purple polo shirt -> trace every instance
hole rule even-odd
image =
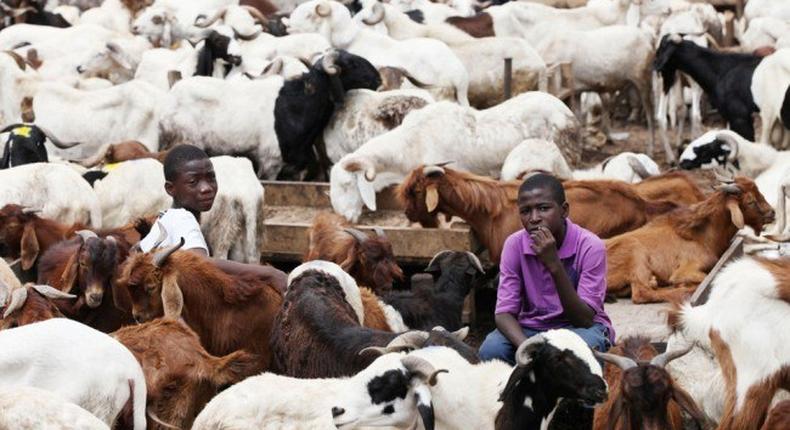
[[[527,231],[523,229],[510,235],[505,241],[500,262],[500,276],[495,313],[508,313],[514,315],[522,326],[541,331],[550,329],[571,327],[571,323],[563,316],[563,309],[552,277],[550,273],[531,248],[531,239]],[[614,344],[615,334],[611,322],[604,310],[604,299],[606,292],[606,255],[604,242],[593,233],[573,223],[566,218],[566,235],[562,244],[558,250],[558,255],[579,297],[595,312],[594,321],[608,328],[610,340]]]

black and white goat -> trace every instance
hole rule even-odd
[[[0,169],[3,169],[33,163],[49,161],[48,153],[44,144],[47,138],[57,147],[61,149],[71,148],[80,142],[67,143],[63,143],[49,131],[32,124],[12,124],[0,130],[0,134],[5,133],[9,133],[8,139],[5,145],[0,163]]]

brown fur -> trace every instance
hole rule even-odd
[[[364,313],[364,326],[372,329],[384,331],[393,331],[387,322],[386,317],[377,297],[370,289],[362,287],[360,290]]]
[[[727,204],[736,204],[742,214],[745,224],[750,226],[759,234],[763,225],[772,221],[773,211],[751,179],[740,177],[735,180],[742,193],[734,195],[718,191],[702,202],[687,208],[682,208],[664,216],[656,218],[638,229],[606,241],[608,266],[607,277],[607,292],[623,297],[632,296],[633,303],[646,303],[664,301],[680,301],[688,294],[692,293],[724,252],[738,229],[733,223],[731,211],[727,209]],[[656,288],[660,285],[670,285],[666,288]]]
[[[392,98],[385,101],[377,107],[376,111],[373,113],[373,117],[384,125],[388,129],[392,129],[400,125],[407,114],[413,110],[420,109],[428,104],[423,98],[411,96],[400,96],[402,97]]]
[[[261,12],[267,17],[278,12],[277,7],[268,0],[242,0],[238,3],[241,5],[246,5],[251,6],[257,9]]]
[[[423,173],[423,166],[419,166],[408,175],[398,189],[398,196],[404,206],[407,217],[414,222],[419,222],[425,227],[438,227],[438,213],[444,213],[447,217],[459,216],[469,223],[477,238],[488,249],[491,261],[498,262],[505,239],[511,234],[523,228],[517,208],[517,194],[521,181],[500,181],[447,168],[442,176],[426,177]],[[641,226],[654,217],[676,208],[675,204],[669,201],[646,201],[634,191],[634,186],[620,181],[598,180],[594,181],[567,181],[563,183],[570,208],[570,220],[604,238],[625,232]],[[433,213],[427,213],[426,192],[429,186],[436,186],[438,193],[438,207]]]
[[[136,17],[137,13],[144,9],[153,4],[153,0],[121,0],[122,5],[131,12],[132,17]]]
[[[685,172],[676,171],[648,178],[634,185],[635,190],[643,199],[654,201],[666,200],[674,202],[681,205],[691,205],[700,202],[706,198],[702,191],[698,186],[691,175]]]
[[[105,157],[104,163],[117,163],[130,160],[145,158],[155,158],[162,162],[164,157],[160,157],[160,153],[151,153],[143,144],[138,141],[126,141],[111,145]],[[164,150],[162,153],[166,153]]]
[[[781,259],[773,259],[754,257],[755,260],[771,273],[777,284],[776,286],[778,295],[780,299],[790,304],[790,259],[785,258]]]
[[[27,290],[27,299],[21,308],[14,311],[6,318],[0,320],[0,330],[8,329],[63,316],[53,301],[43,296],[30,286],[24,286]],[[0,309],[3,309],[2,303],[0,303]],[[0,316],[2,315],[2,311],[0,311]]]
[[[158,319],[143,324],[124,328],[116,332],[112,335],[131,351],[143,368],[147,389],[147,408],[163,421],[174,426],[184,429],[190,428],[194,419],[207,403],[224,386],[238,382],[246,377],[254,374],[257,358],[253,355],[244,351],[237,351],[222,357],[216,357],[208,353],[201,345],[197,334],[181,322],[167,319]],[[150,421],[149,430],[166,428]]]
[[[258,371],[267,370],[271,356],[269,338],[274,320],[282,304],[283,293],[277,288],[249,275],[239,276],[229,275],[218,268],[211,260],[190,251],[178,251],[169,257],[161,269],[153,266],[152,253],[139,253],[131,255],[124,264],[118,284],[119,290],[131,300],[133,312],[137,320],[149,320],[162,316],[168,303],[163,303],[162,291],[164,282],[175,281],[182,296],[182,308],[178,310],[184,321],[197,333],[208,352],[215,355],[223,355],[243,349],[260,356]]]
[[[445,22],[458,28],[476,38],[489,37],[495,37],[492,16],[487,13],[483,12],[471,17],[450,17],[445,20]]]
[[[309,248],[303,261],[324,260],[334,262],[351,275],[360,285],[369,287],[378,294],[391,290],[393,280],[400,280],[404,277],[402,271],[395,260],[390,242],[386,237],[371,236],[362,243],[342,229],[352,226],[340,216],[329,212],[317,214],[308,232],[309,238]]]
[[[778,403],[772,408],[766,421],[761,430],[785,430],[790,429],[790,400],[785,400]]]

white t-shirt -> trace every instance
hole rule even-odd
[[[181,249],[190,249],[199,248],[204,249],[208,253],[208,247],[197,220],[194,215],[185,209],[177,208],[171,208],[162,213],[152,227],[149,233],[140,243],[140,247],[143,252],[149,252],[152,248],[160,235],[158,223],[161,224],[167,233],[167,237],[160,245],[160,247],[165,247],[177,244],[183,236],[185,243]]]

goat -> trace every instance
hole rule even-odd
[[[254,373],[254,369],[257,365],[255,356],[244,351],[237,351],[222,357],[216,357],[208,353],[201,345],[197,334],[180,321],[157,319],[143,324],[122,328],[111,335],[130,350],[142,367],[147,387],[147,410],[153,415],[175,427],[186,429],[192,427],[192,422],[208,401],[216,395],[222,387],[238,382]],[[163,426],[155,428],[167,428]]]
[[[755,104],[751,89],[753,73],[763,58],[746,54],[720,53],[701,47],[690,41],[684,40],[677,34],[668,34],[662,38],[655,57],[654,68],[663,78],[665,93],[673,85],[676,77],[676,71],[680,70],[693,78],[709,96],[711,103],[722,115],[732,130],[749,140],[754,140],[754,128],[751,115],[759,110]]]
[[[461,319],[464,302],[466,297],[470,293],[477,278],[485,273],[479,260],[472,252],[449,251],[442,251],[434,256],[424,271],[439,277],[430,289],[413,289],[409,291],[394,291],[382,296],[382,301],[391,306],[402,318],[407,327],[411,329],[427,330],[436,326],[440,326],[452,331],[461,329],[462,323]]]
[[[357,283],[370,288],[379,295],[392,289],[393,280],[403,280],[403,273],[396,261],[392,251],[392,245],[381,229],[377,229],[375,237],[371,237],[364,233],[354,228],[343,217],[327,212],[316,215],[308,232],[309,241],[308,250],[303,260],[307,261],[316,260],[325,260],[334,262],[351,275]]]
[[[400,334],[370,329],[362,326],[364,319],[364,311],[359,290],[353,278],[334,263],[318,260],[304,263],[289,274],[288,288],[281,311],[276,319],[271,336],[273,359],[272,371],[287,376],[306,378],[350,376],[368,366],[373,360],[370,354],[359,354],[365,347],[382,347],[386,345],[428,346],[436,343],[428,342],[430,333],[413,331]],[[469,359],[476,360],[477,355],[460,340],[448,333],[434,330],[438,342],[457,348]]]
[[[12,286],[5,291],[6,286],[0,280],[0,308],[4,308],[0,325],[0,330],[10,329],[50,319],[64,317],[52,300],[66,299],[71,300],[78,298],[46,285],[28,285],[16,287]],[[6,305],[4,297],[7,293],[9,299]]]
[[[246,379],[221,393],[208,404],[195,421],[194,430],[207,430],[231,426],[241,428],[298,428],[302,429],[353,428],[360,426],[396,426],[400,428],[413,425],[416,429],[418,413],[422,418],[423,427],[427,430],[434,430],[434,414],[429,387],[437,383],[437,375],[445,370],[437,370],[425,360],[397,353],[380,356],[365,368],[351,376],[342,378],[300,379],[267,373]],[[277,390],[277,401],[263,400],[258,393]],[[336,406],[341,403],[346,408]]]
[[[118,283],[119,290],[128,295],[132,303],[132,313],[136,321],[147,321],[162,316],[174,318],[181,317],[200,337],[208,352],[215,355],[225,355],[240,349],[244,349],[259,356],[257,371],[268,369],[271,356],[268,337],[272,331],[275,317],[282,304],[282,291],[250,275],[228,275],[203,256],[188,251],[176,252],[184,243],[182,239],[178,244],[152,253],[138,253],[130,255],[124,264]]]
[[[705,417],[688,393],[674,383],[673,378],[665,368],[669,362],[686,354],[690,349],[671,351],[659,354],[646,337],[628,337],[606,353],[594,351],[596,357],[610,363],[604,370],[604,378],[611,389],[609,398],[595,413],[594,430],[614,429],[623,430],[656,429],[683,430],[681,410],[689,414],[702,429],[706,421]]]
[[[785,97],[785,93],[776,90],[778,88],[787,88],[790,83],[790,49],[781,49],[766,57],[755,69],[751,85],[751,92],[760,113],[762,133],[758,141],[765,144],[772,144],[781,149],[790,149],[790,130],[783,125],[781,117],[781,112]]]
[[[46,218],[42,218],[37,215],[40,210],[27,208],[13,204],[8,204],[0,209],[0,256],[14,258],[21,258],[21,268],[26,271],[32,269],[39,256],[56,243],[67,238],[73,231],[71,227]]]
[[[767,418],[761,430],[780,430],[788,428],[790,425],[790,400],[785,400],[778,403],[771,409]]]
[[[758,430],[764,425],[771,404],[778,390],[790,388],[790,380],[787,373],[790,343],[784,341],[785,334],[776,331],[776,327],[789,317],[788,296],[790,289],[787,276],[790,260],[753,257],[744,257],[725,266],[714,279],[710,294],[706,303],[695,307],[685,303],[669,313],[668,323],[673,332],[669,340],[679,340],[681,345],[693,343],[715,356],[723,378],[724,410],[717,430]],[[764,336],[774,332],[781,337],[772,343]],[[755,333],[744,337],[742,333]]]
[[[4,305],[6,296],[5,293],[9,290],[23,287],[13,270],[9,265],[4,258],[0,258],[0,285],[3,285],[0,288],[5,288],[4,292],[0,296],[0,306]]]
[[[143,144],[138,141],[126,141],[112,144],[106,144],[101,147],[92,155],[80,161],[79,164],[87,168],[93,167],[97,165],[113,164],[133,160],[145,158],[154,158],[163,163],[166,152],[151,153]]]
[[[362,302],[363,314],[364,312],[363,326],[371,329],[389,332],[402,332],[408,329],[404,322],[401,314],[391,306],[383,302],[381,298],[368,288],[359,287]]]
[[[11,124],[0,131],[0,133],[9,133],[8,141],[6,142],[0,162],[0,169],[4,169],[21,165],[40,162],[47,163],[49,160],[47,151],[44,145],[47,138],[57,147],[61,149],[66,149],[76,145],[80,142],[67,143],[63,143],[50,133],[33,124]]]
[[[425,227],[438,227],[438,213],[443,213],[447,216],[459,216],[468,223],[478,239],[488,249],[490,260],[498,262],[505,239],[512,233],[523,228],[517,208],[517,193],[520,181],[501,182],[436,165],[415,168],[398,188],[398,196],[410,221],[419,222]],[[569,218],[583,227],[602,237],[608,237],[628,231],[641,226],[650,219],[678,207],[674,203],[667,201],[649,201],[639,196],[634,186],[616,181],[565,181],[563,185],[570,208]],[[600,213],[607,213],[608,217],[600,217]]]
[[[0,390],[0,428],[30,430],[35,429],[56,428],[62,430],[110,430],[109,426],[84,409],[49,391],[32,387],[14,387]]]
[[[80,323],[64,318],[56,318],[0,332],[0,387],[29,386],[49,390],[86,409],[106,424],[112,426],[124,408],[131,411],[134,430],[146,430],[146,415],[145,411],[146,389],[143,372],[133,355],[121,344],[107,335],[92,329]]]
[[[607,250],[607,292],[622,297],[630,294],[634,303],[646,303],[660,301],[676,301],[693,292],[726,249],[736,232],[748,224],[759,235],[764,224],[770,224],[774,219],[774,211],[761,194],[752,180],[744,177],[736,177],[733,183],[722,184],[717,191],[702,202],[655,219],[640,228],[605,241]],[[662,284],[670,286],[658,288]]]

